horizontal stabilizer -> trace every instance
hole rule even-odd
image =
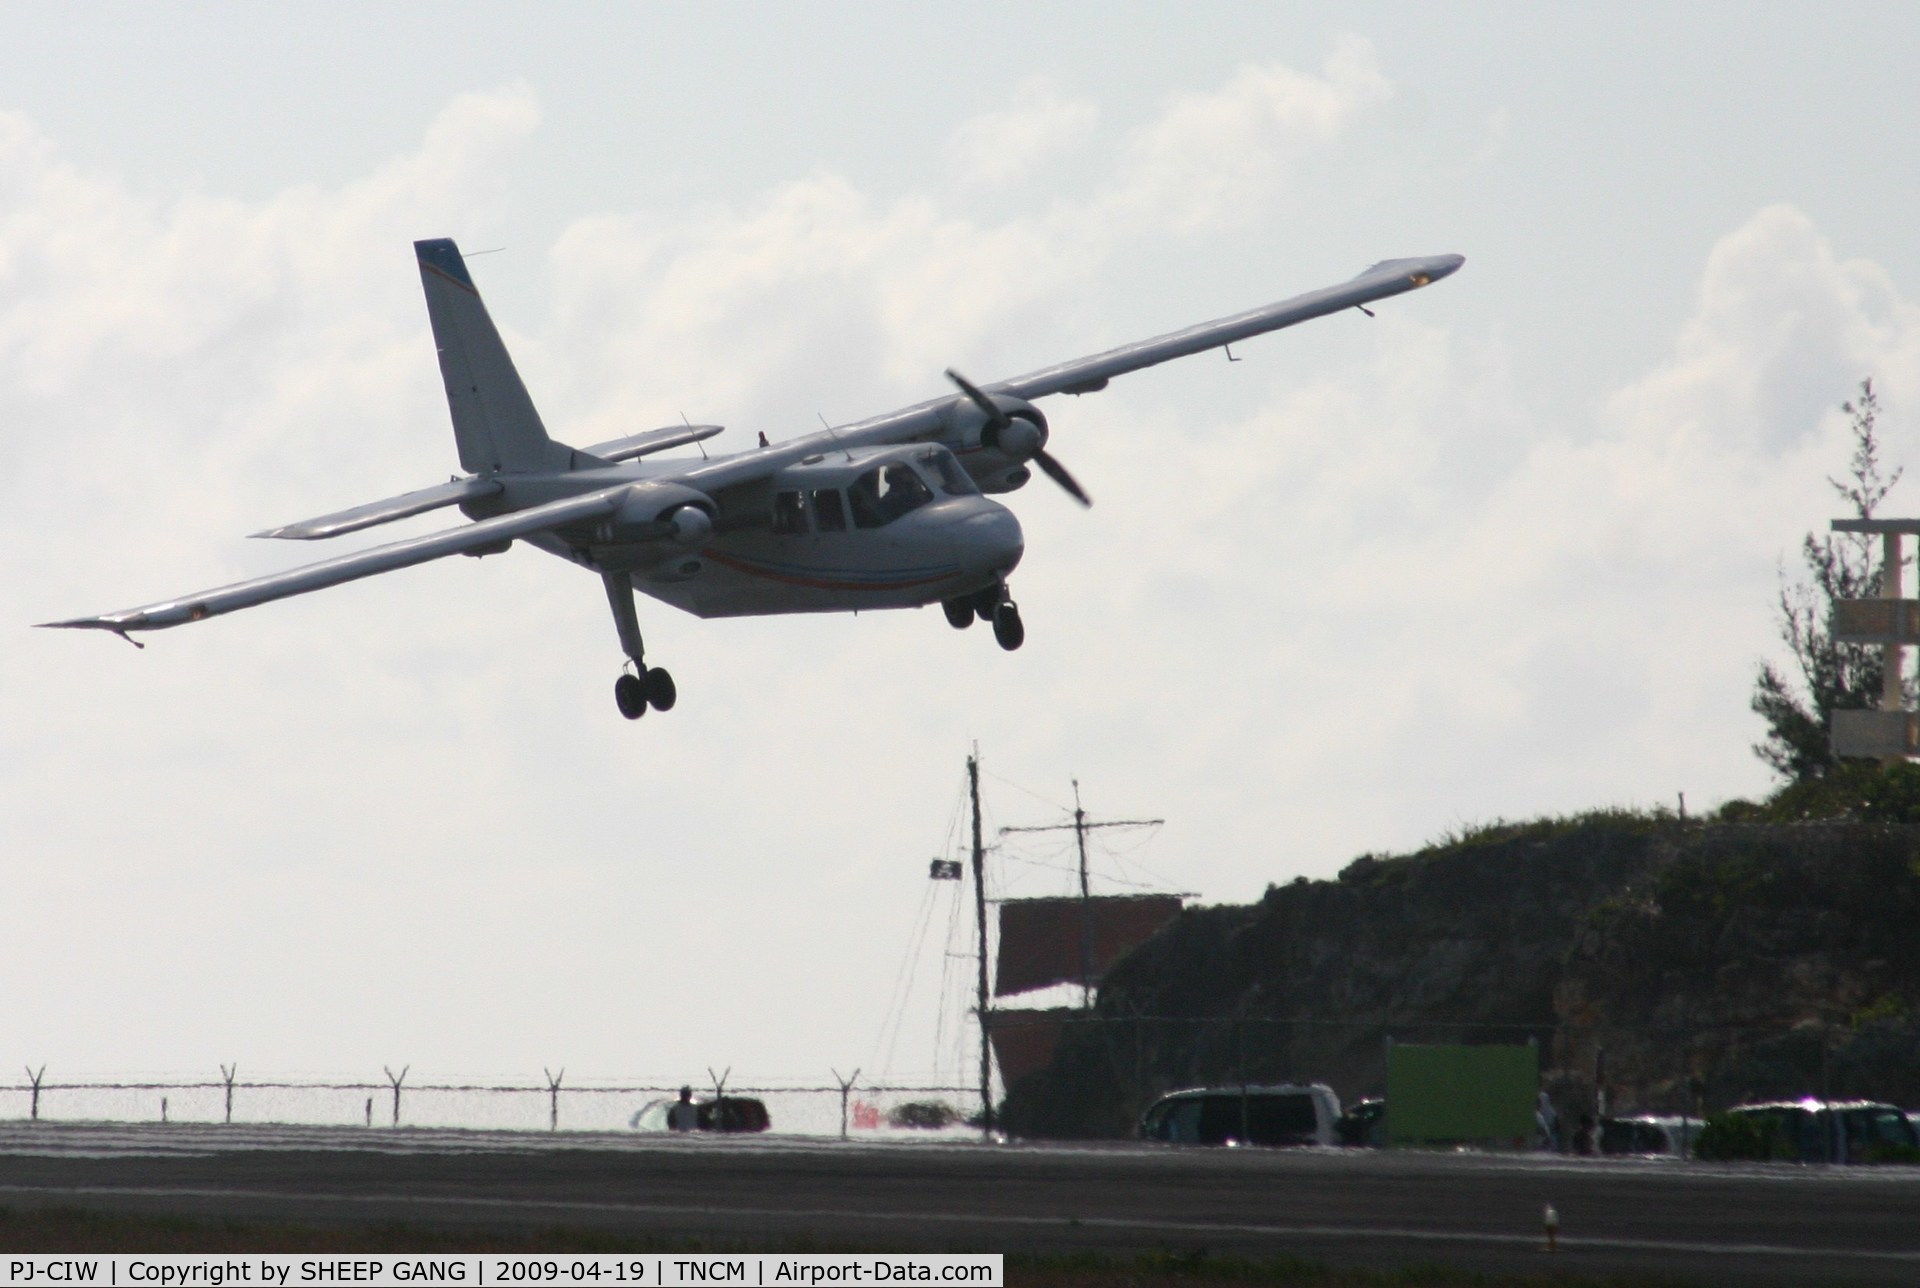
[[[38,624],[50,628],[101,629],[125,636],[127,632],[171,627],[456,554],[503,548],[518,538],[612,516],[630,496],[644,496],[659,484],[625,483],[468,525],[376,547],[310,565],[171,600],[101,615]]]
[[[460,503],[499,495],[505,488],[499,481],[476,478],[465,478],[368,503],[345,510],[251,534],[255,538],[311,540],[335,537]]]
[[[703,424],[673,426],[644,432],[605,442],[582,449],[582,453],[610,462],[632,459],[711,438],[723,432],[724,426]]]

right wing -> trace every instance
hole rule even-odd
[[[127,632],[171,627],[456,554],[502,548],[517,538],[608,517],[631,497],[653,489],[654,484],[628,482],[460,527],[371,548],[310,565],[171,600],[95,616],[38,624],[47,628],[100,628],[127,637]]]

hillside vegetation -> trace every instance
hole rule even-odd
[[[1087,1022],[1073,1026],[1050,1068],[1009,1090],[1006,1124],[1024,1135],[1091,1137],[1127,1135],[1151,1098],[1175,1086],[1294,1080],[1328,1081],[1345,1101],[1384,1090],[1386,1041],[1538,1042],[1549,1088],[1566,1113],[1592,1109],[1598,1073],[1615,1112],[1705,1110],[1751,1098],[1823,1093],[1920,1103],[1920,773],[1866,767],[1787,788],[1765,803],[1733,802],[1705,820],[1622,810],[1469,829],[1407,856],[1361,856],[1332,880],[1274,885],[1256,905],[1195,907],[1113,969]]]

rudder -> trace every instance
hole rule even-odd
[[[550,439],[453,239],[431,239],[414,243],[462,468],[474,474],[567,471],[572,452]]]

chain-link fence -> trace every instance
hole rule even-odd
[[[44,1066],[27,1068],[24,1081],[0,1087],[13,1106],[0,1115],[34,1121],[177,1122],[430,1127],[532,1131],[627,1131],[643,1126],[640,1115],[652,1102],[676,1098],[681,1085],[691,1085],[700,1100],[752,1098],[766,1107],[770,1131],[780,1134],[919,1138],[934,1135],[977,1132],[978,1090],[942,1085],[863,1084],[857,1079],[739,1086],[723,1078],[685,1084],[567,1082],[563,1071],[539,1079],[448,1081],[418,1077],[410,1068],[383,1069],[378,1079],[242,1077],[236,1066],[220,1066],[219,1077],[59,1077]]]

